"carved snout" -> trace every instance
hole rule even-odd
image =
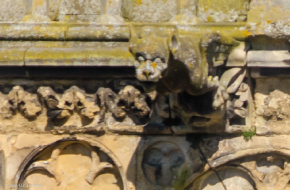
[[[142,75],[143,75],[146,77],[147,81],[150,77],[151,76],[154,74],[154,69],[152,65],[152,61],[148,60],[144,63],[144,66],[142,70]]]
[[[143,61],[138,61],[138,65],[135,65],[136,69],[136,74],[137,78],[141,81],[147,81],[156,82],[161,78],[161,74],[164,68],[164,66],[160,63],[154,62],[150,60],[145,60]]]
[[[171,146],[166,147],[166,144],[164,144],[166,148],[160,149],[156,148],[152,148],[152,149],[146,151],[145,154],[143,162],[144,166],[143,167],[147,165],[155,169],[154,175],[155,179],[154,181],[157,185],[164,186],[168,186],[172,184],[176,174],[174,170],[175,169],[179,168],[185,162],[184,155],[178,149],[174,149],[171,144]],[[145,170],[146,170],[150,168],[145,168]]]
[[[145,70],[144,72],[143,70],[143,75],[145,75],[148,80],[149,76],[153,74],[153,73],[147,70]]]

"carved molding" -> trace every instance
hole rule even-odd
[[[240,71],[229,77],[230,83],[224,83],[225,87],[237,83],[238,88],[235,88],[233,92],[227,93],[225,88],[220,87],[224,93],[228,96],[228,100],[222,97],[215,99],[218,93],[214,90],[198,96],[192,95],[185,92],[179,93],[172,93],[168,95],[164,95],[153,90],[152,92],[145,92],[141,84],[136,79],[126,80],[112,80],[108,83],[101,80],[94,81],[87,84],[70,82],[69,83],[59,80],[49,83],[44,81],[36,83],[32,81],[25,80],[15,85],[6,85],[4,80],[0,96],[0,102],[3,102],[0,107],[0,118],[3,132],[9,130],[24,131],[35,131],[42,132],[49,131],[57,133],[69,133],[74,132],[79,133],[86,132],[101,132],[101,131],[122,133],[167,134],[181,134],[194,132],[227,133],[239,133],[249,129],[248,115],[245,113],[252,113],[251,106],[252,101],[250,91],[247,80],[232,80],[240,75],[244,76],[245,69],[241,69]],[[236,110],[244,110],[245,114],[241,116],[236,114]],[[222,101],[215,109],[213,106],[216,100]],[[72,85],[76,83],[79,87]]]
[[[150,123],[162,126],[165,119],[170,119],[169,108],[168,102],[165,97],[152,93],[145,93],[140,86],[124,85],[120,85],[115,82],[116,87],[97,87],[95,93],[87,93],[83,90],[75,86],[69,88],[57,94],[52,88],[47,86],[33,87],[28,87],[29,92],[18,86],[14,86],[7,95],[1,92],[0,101],[3,102],[0,108],[0,119],[4,121],[3,126],[5,126],[5,121],[13,121],[18,122],[20,118],[23,123],[37,123],[39,130],[43,125],[47,125],[41,131],[45,130],[49,131],[54,129],[59,130],[76,130],[80,129],[95,130],[107,130],[103,126],[134,126],[138,125],[143,126]],[[32,94],[31,91],[37,91]],[[133,81],[128,83],[134,83]],[[35,127],[33,130],[37,130]],[[32,88],[37,90],[32,90]]]
[[[25,126],[34,125],[26,129],[23,125],[21,130],[44,131],[66,132],[101,131],[111,131],[118,132],[141,133],[172,133],[171,129],[176,133],[190,133],[190,131],[206,131],[220,133],[228,132],[233,133],[239,132],[248,129],[239,127],[237,131],[227,128],[236,125],[246,127],[247,112],[251,112],[247,98],[250,96],[250,89],[246,83],[241,83],[234,93],[229,94],[228,100],[221,99],[222,103],[217,109],[213,109],[216,93],[214,91],[198,96],[192,96],[185,92],[176,94],[165,95],[159,94],[155,91],[146,94],[136,80],[135,86],[131,85],[122,85],[118,87],[96,87],[95,93],[88,93],[76,86],[73,86],[57,93],[52,87],[45,86],[33,87],[35,90],[29,89],[32,87],[26,87],[28,91],[20,86],[15,86],[6,94],[2,92],[0,96],[0,101],[4,103],[0,107],[0,119],[3,121],[2,126],[7,130],[20,130],[19,126],[9,127],[10,122],[17,122],[21,121]],[[245,110],[244,115],[238,115],[236,110]]]

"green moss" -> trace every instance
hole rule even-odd
[[[251,139],[256,133],[255,130],[251,129],[248,131],[243,132],[243,134],[242,134],[245,140],[247,141]]]
[[[188,170],[183,170],[180,176],[176,181],[174,185],[174,189],[176,190],[180,190],[185,188],[186,182],[189,177],[189,173]]]

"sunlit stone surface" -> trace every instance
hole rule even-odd
[[[94,0],[0,0],[0,190],[76,190],[83,189],[106,190],[290,190],[290,171],[290,59],[289,26],[290,0]]]

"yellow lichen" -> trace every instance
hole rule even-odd
[[[37,6],[43,6],[45,4],[44,1],[45,0],[34,0],[33,3],[34,8]]]
[[[136,0],[137,5],[140,6],[142,4],[142,0]]]
[[[17,65],[20,64],[24,64],[24,59],[23,61],[24,55],[24,53],[26,48],[22,48],[18,49],[8,48],[10,49],[2,49],[0,53],[0,63],[5,64],[13,64],[17,63]]]
[[[252,35],[251,31],[250,33],[249,30],[245,30],[245,36],[247,37]]]

